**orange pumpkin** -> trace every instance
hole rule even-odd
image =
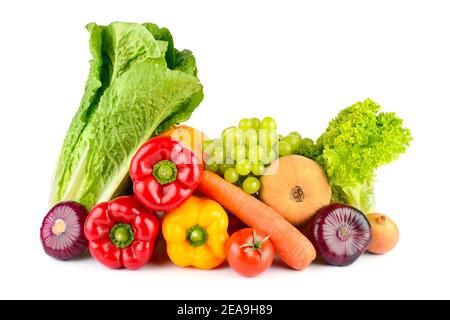
[[[290,155],[278,159],[272,163],[261,178],[261,184],[260,199],[279,213],[288,221],[295,226],[301,226],[307,223],[321,207],[329,204],[331,199],[331,189],[326,176],[321,166],[311,159],[297,155]]]

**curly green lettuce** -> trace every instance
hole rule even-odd
[[[374,185],[376,169],[397,159],[400,154],[404,153],[412,140],[410,130],[403,127],[403,120],[391,112],[381,112],[381,107],[369,98],[342,110],[329,124],[327,129],[319,138],[315,144],[307,143],[298,153],[316,160],[324,168],[332,188],[332,201],[348,204],[357,208],[366,213],[372,212],[375,206]]]

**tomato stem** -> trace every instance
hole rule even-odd
[[[271,236],[267,236],[262,239],[259,242],[257,236],[256,229],[253,229],[253,239],[251,243],[246,243],[240,246],[240,248],[245,248],[244,252],[248,253],[249,252],[254,251],[258,251],[261,255],[263,258],[264,254],[261,248],[264,242],[266,242],[269,238]]]
[[[176,180],[178,172],[176,165],[171,161],[169,160],[161,160],[153,166],[153,175],[161,186],[165,184],[170,183]]]

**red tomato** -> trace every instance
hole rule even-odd
[[[229,239],[226,246],[226,253],[228,262],[232,269],[241,274],[248,277],[255,276],[263,272],[271,266],[274,258],[274,249],[269,239],[269,237],[253,228],[245,228],[233,234]]]

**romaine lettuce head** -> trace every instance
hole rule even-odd
[[[93,23],[86,26],[90,34],[91,67],[80,107],[73,119],[64,141],[57,166],[51,193],[51,205],[63,200],[71,200],[81,202],[88,210],[98,202],[107,201],[123,192],[129,182],[128,170],[131,159],[139,147],[152,136],[168,129],[171,125],[187,120],[203,98],[203,89],[198,79],[195,58],[189,50],[180,51],[174,48],[172,37],[168,30],[149,23],[142,24],[114,22],[108,26],[99,26]]]

